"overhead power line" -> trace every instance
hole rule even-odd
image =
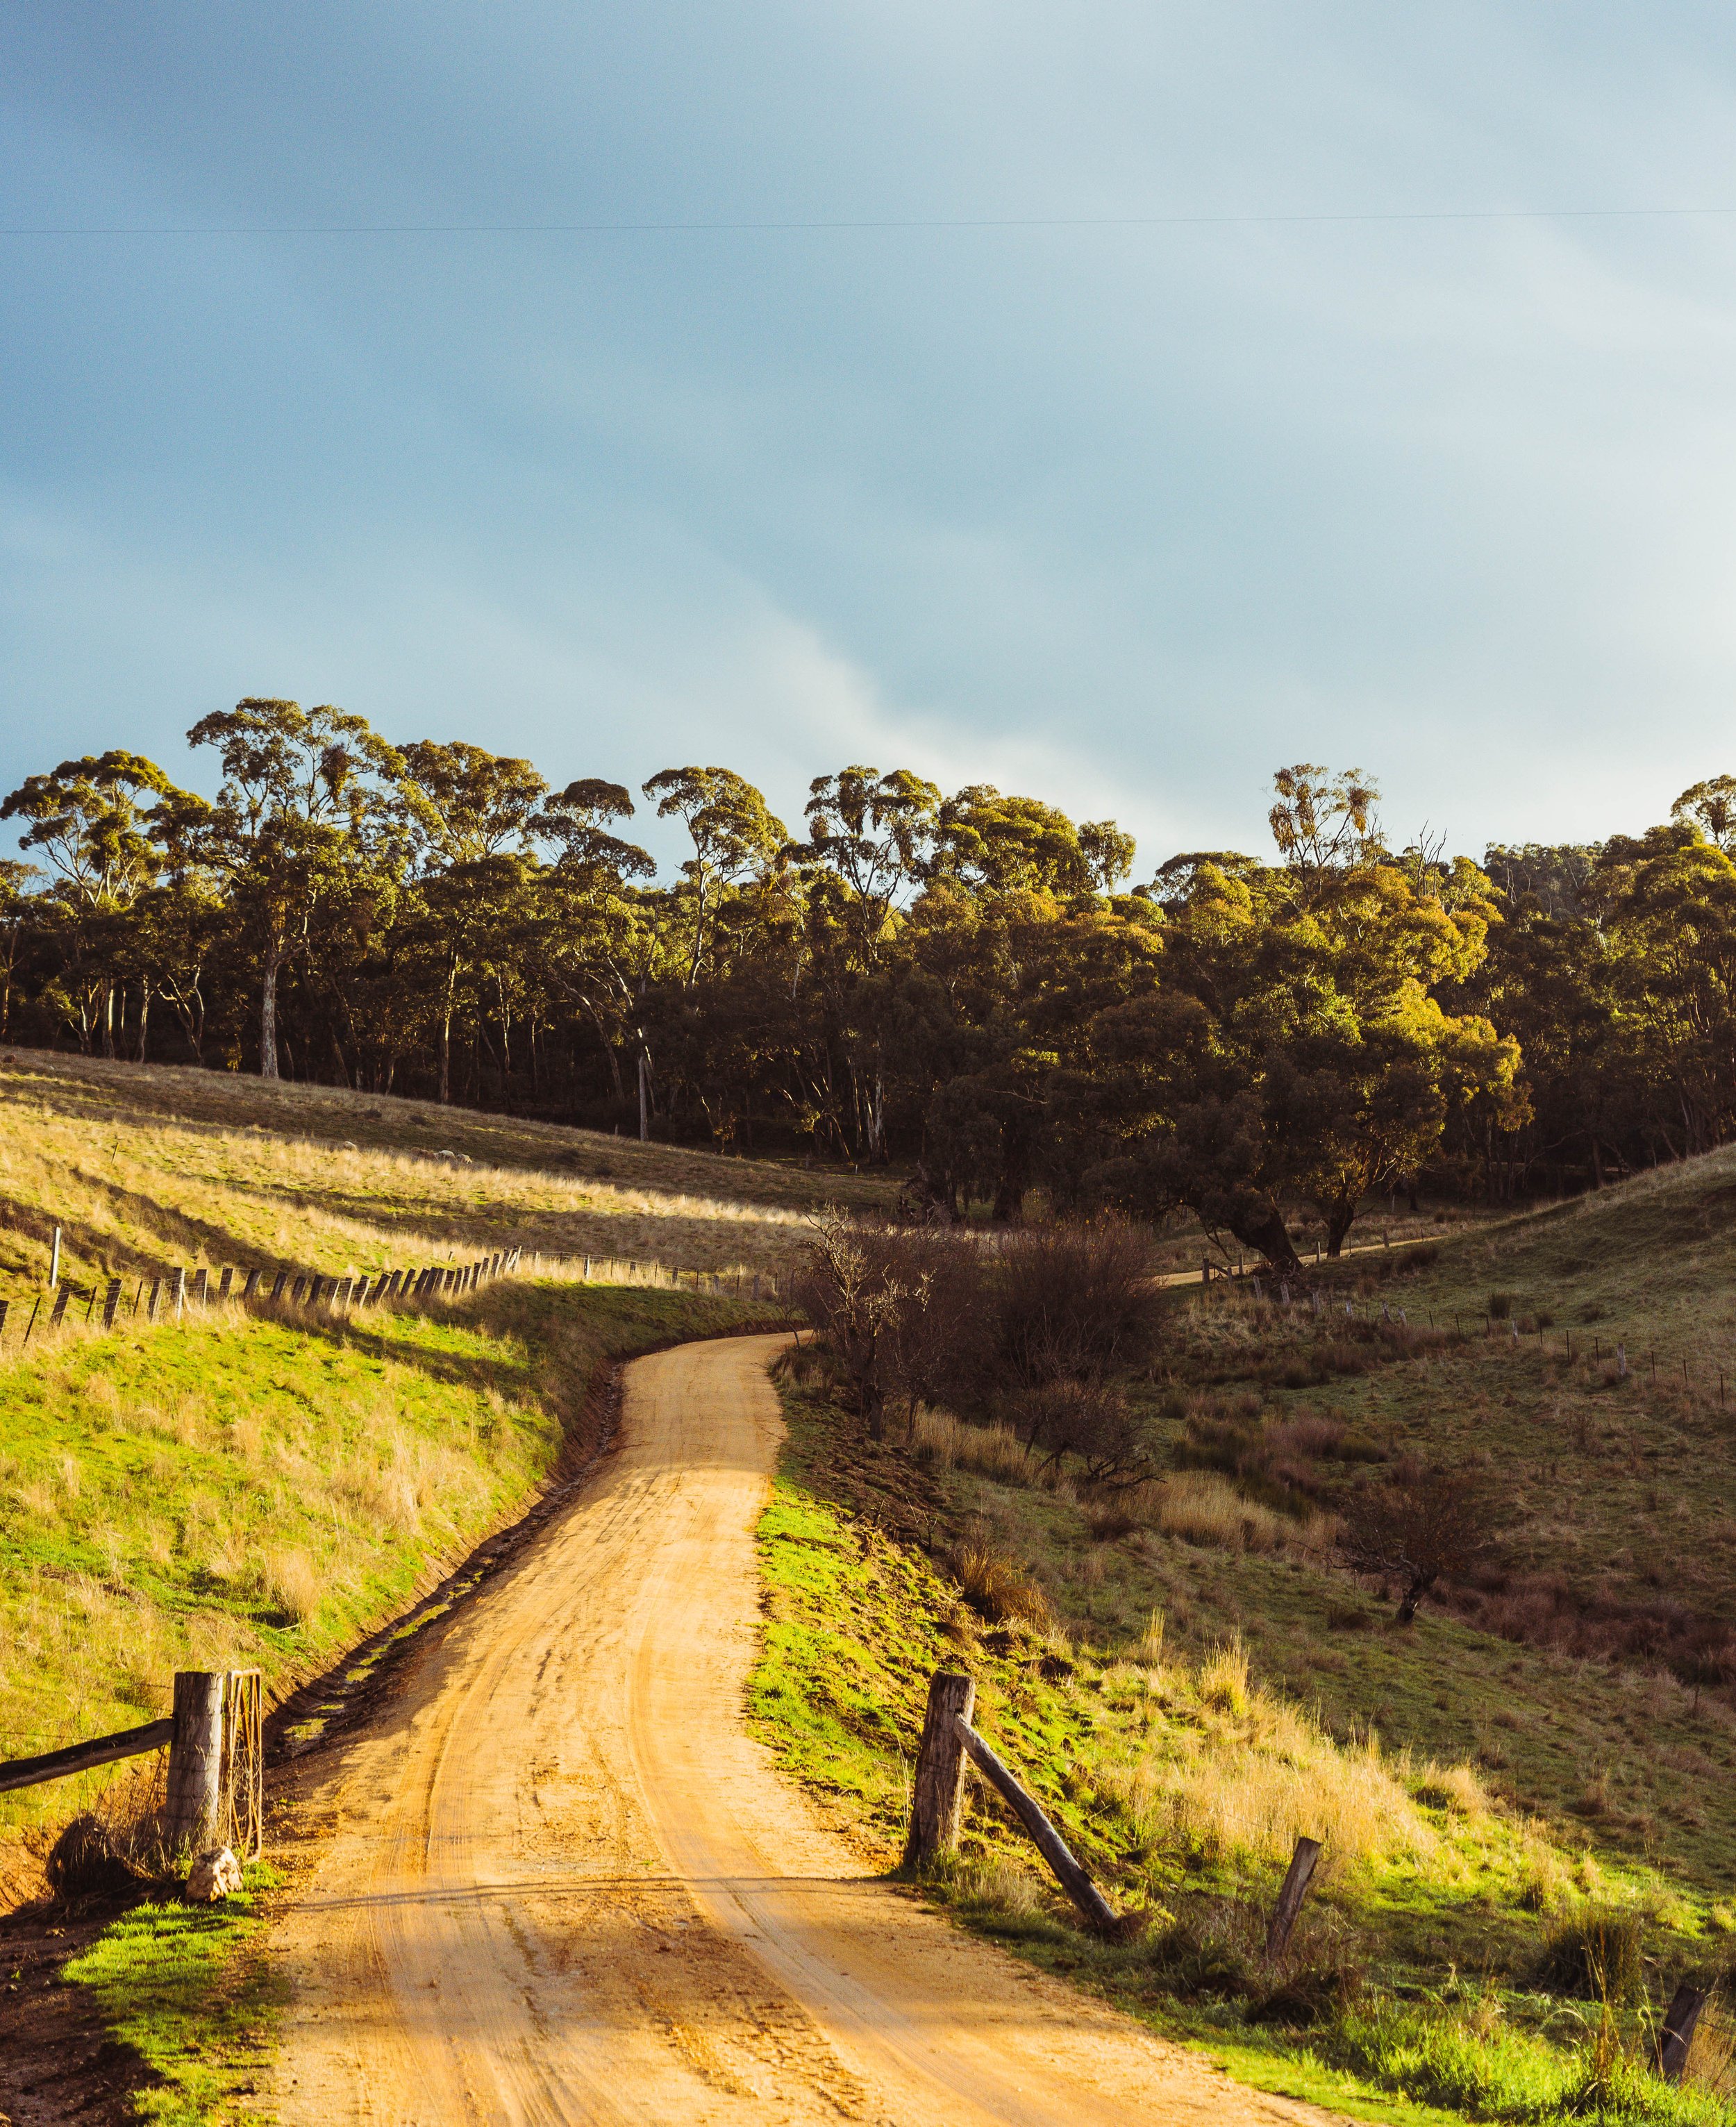
[[[0,236],[18,238],[555,235],[969,231],[1263,227],[1719,218],[1736,215],[1736,206],[1663,206],[1568,208],[1408,210],[1343,212],[1192,214],[1186,215],[821,219],[613,220],[491,223],[330,223],[202,225],[0,225]]]

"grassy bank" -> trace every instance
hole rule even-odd
[[[450,1308],[291,1323],[224,1310],[183,1325],[73,1339],[0,1369],[0,1757],[28,1755],[161,1714],[176,1668],[258,1665],[277,1697],[400,1609],[491,1528],[517,1514],[556,1466],[598,1362],[669,1340],[720,1332],[743,1319],[736,1304],[674,1292],[511,1282]],[[7,1797],[0,1825],[62,1820],[102,1774]]]
[[[1691,2087],[1672,2092],[1643,2065],[1653,2020],[1679,1976],[1718,1978],[1732,1959],[1722,1841],[1728,1834],[1727,1725],[1674,1684],[1497,1640],[1458,1618],[1427,1614],[1411,1632],[1393,1632],[1369,1595],[1303,1551],[1252,1549],[1233,1520],[1179,1534],[1034,1477],[979,1427],[972,1453],[865,1441],[815,1381],[785,1387],[792,1440],[762,1537],[769,1613],[752,1711],[783,1762],[827,1802],[881,1866],[896,1862],[927,1678],[936,1666],[967,1667],[977,1679],[979,1717],[1119,1904],[1146,1920],[1137,1942],[1109,1946],[1081,1935],[1000,1805],[975,1783],[958,1869],[935,1889],[972,1925],[1215,2054],[1245,2079],[1377,2119],[1417,2120],[1431,2110],[1515,2122],[1578,2117],[1724,2123],[1717,2016],[1701,2039]],[[1696,1784],[1700,1821],[1657,1809],[1645,1840],[1607,1816],[1581,1814],[1587,1768],[1644,1722],[1653,1781]],[[1262,1921],[1296,1834],[1324,1836],[1329,1860],[1285,1966],[1262,1967]],[[1604,2010],[1581,1953],[1607,1926],[1632,1952]],[[978,1570],[983,1557],[1000,1562],[999,1595]]]

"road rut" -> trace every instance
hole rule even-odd
[[[741,1712],[759,1606],[754,1528],[766,1496],[782,1426],[764,1367],[784,1340],[762,1336],[684,1346],[627,1368],[618,1450],[540,1543],[440,1633],[371,1729],[345,1748],[329,1785],[334,1827],[310,1882],[277,1935],[273,1954],[292,1984],[272,2101],[287,2127],[471,2127],[471,2123],[898,2122],[900,2126],[1322,2122],[1328,2115],[1237,2088],[1200,2060],[957,1930],[908,1893],[873,1880],[745,1731]]]

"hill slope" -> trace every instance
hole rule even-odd
[[[509,1245],[547,1253],[648,1258],[688,1270],[767,1267],[801,1250],[806,1214],[825,1201],[867,1208],[890,1202],[896,1184],[877,1177],[731,1158],[380,1096],[208,1073],[14,1050],[0,1069],[0,1297],[17,1296],[46,1273],[53,1226],[63,1227],[64,1263],[73,1281],[154,1276],[177,1267],[237,1265],[357,1274],[419,1262],[460,1261]]]
[[[763,1532],[773,1622],[754,1704],[787,1764],[849,1809],[878,1852],[895,1845],[929,1668],[970,1666],[988,1720],[1117,1897],[1157,1916],[1142,1948],[1108,1952],[1081,1938],[986,1798],[974,1803],[958,1897],[974,1921],[1221,2049],[1257,2079],[1389,2118],[1421,2098],[1484,2119],[1727,2119],[1729,2030],[1708,2024],[1693,2091],[1675,2096],[1644,2070],[1645,2033],[1682,1977],[1719,1980],[1731,1967],[1736,1851],[1736,1151],[1421,1250],[1309,1269],[1318,1293],[1275,1306],[1243,1286],[1176,1292],[1166,1345],[1143,1394],[1166,1474],[1131,1495],[1100,1493],[1043,1467],[1005,1430],[923,1416],[909,1439],[872,1442],[825,1391],[822,1354],[799,1362],[786,1394],[793,1435],[778,1505]],[[1499,1542],[1402,1627],[1383,1589],[1334,1563],[1332,1528],[1360,1484],[1432,1468],[1478,1485]],[[1338,1865],[1318,1897],[1314,1974],[1295,1986],[1261,1967],[1260,1929],[1294,1836],[1323,1834]],[[1577,2049],[1591,2017],[1586,1944],[1624,1944],[1612,2029],[1628,2055]],[[1019,1585],[1038,1590],[1055,1630],[1021,1624]],[[1335,2096],[1327,2067],[1360,2079]]]

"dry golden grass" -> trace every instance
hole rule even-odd
[[[1440,1835],[1407,1793],[1407,1765],[1386,1757],[1374,1737],[1348,1749],[1329,1738],[1302,1712],[1250,1687],[1245,1651],[1232,1641],[1194,1670],[1180,1667],[1143,1671],[1144,1687],[1165,1707],[1190,1706],[1194,1717],[1184,1727],[1167,1729],[1165,1746],[1133,1760],[1097,1767],[1095,1783],[1125,1810],[1145,1842],[1183,1836],[1213,1857],[1239,1855],[1275,1862],[1287,1859],[1301,1834],[1320,1839],[1335,1869],[1407,1855],[1432,1856]]]
[[[1010,1428],[997,1424],[979,1425],[967,1423],[946,1412],[919,1406],[912,1428],[912,1445],[917,1460],[930,1468],[967,1470],[1005,1484],[1039,1488],[1071,1497],[1072,1486],[1055,1465],[1032,1454]]]
[[[1136,1489],[1128,1497],[1128,1509],[1167,1536],[1198,1544],[1238,1551],[1316,1554],[1324,1550],[1330,1539],[1331,1524],[1318,1516],[1303,1523],[1243,1497],[1227,1479],[1212,1471],[1183,1471]]]
[[[792,1261],[806,1245],[809,1207],[832,1197],[863,1206],[887,1201],[892,1184],[681,1150],[329,1088],[267,1085],[256,1079],[14,1051],[0,1081],[0,1297],[43,1278],[54,1226],[63,1228],[64,1269],[73,1281],[149,1277],[176,1267],[239,1266],[359,1275],[411,1264],[456,1263],[509,1245],[543,1253],[655,1261],[690,1271],[759,1270]]]

